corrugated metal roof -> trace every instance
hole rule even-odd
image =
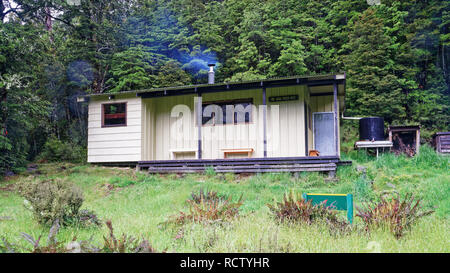
[[[345,80],[346,76],[345,73],[340,73],[336,74],[324,74],[318,75],[300,76],[296,76],[273,78],[256,80],[233,82],[225,82],[213,84],[204,84],[192,85],[180,86],[166,87],[136,90],[125,91],[113,93],[101,93],[84,95],[79,97],[107,96],[108,95],[134,94],[136,94],[153,92],[168,91],[185,90],[198,88],[213,87],[219,87],[234,86],[254,84],[260,83],[262,84],[274,82],[280,82],[294,80],[306,80],[309,82],[328,80]]]

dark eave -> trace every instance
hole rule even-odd
[[[339,85],[345,85],[345,80],[346,76],[344,72],[343,74],[333,74],[309,76],[298,76],[249,81],[209,84],[205,84],[182,86],[137,90],[112,93],[91,94],[81,97],[91,97],[117,95],[136,94],[136,96],[144,98],[150,98],[170,96],[175,96],[191,94],[196,94],[244,90],[265,88],[301,85],[307,85],[312,87],[317,86],[325,86],[332,85],[335,83]]]

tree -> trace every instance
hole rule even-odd
[[[38,31],[28,25],[22,25],[19,21],[11,20],[7,24],[0,22],[0,32],[3,38],[0,41],[0,175],[2,175],[7,171],[22,166],[26,161],[30,149],[29,140],[29,132],[40,125],[45,119],[48,112],[48,102],[44,100],[35,94],[34,85],[40,76],[35,69],[41,58],[39,54],[45,43],[39,35]]]

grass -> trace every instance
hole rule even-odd
[[[370,252],[374,251],[389,252],[449,252],[450,178],[448,157],[438,156],[431,148],[424,146],[419,155],[413,158],[383,154],[378,160],[356,151],[350,151],[342,157],[353,161],[353,165],[340,167],[337,173],[340,182],[326,182],[323,175],[316,173],[303,173],[297,178],[287,173],[277,174],[273,173],[249,176],[215,174],[211,169],[205,174],[192,174],[181,177],[174,175],[149,175],[128,169],[73,165],[68,163],[39,165],[41,173],[32,179],[40,180],[51,178],[64,178],[77,185],[84,191],[85,199],[82,209],[94,210],[102,220],[111,219],[117,236],[123,233],[136,237],[148,239],[153,247],[160,251],[177,252]],[[388,231],[379,229],[367,234],[360,228],[348,235],[332,235],[325,224],[304,225],[278,222],[272,217],[266,204],[282,199],[283,194],[292,190],[296,192],[325,193],[354,193],[356,205],[372,200],[383,194],[395,192],[402,194],[411,193],[423,199],[423,206],[427,209],[434,209],[435,213],[420,220],[405,236],[398,240]],[[244,202],[240,210],[240,217],[230,222],[206,225],[195,223],[188,223],[180,227],[163,228],[160,224],[179,211],[186,211],[186,200],[191,197],[191,192],[206,188],[227,195],[231,195],[235,201],[243,194]],[[27,243],[19,236],[22,231],[36,237],[42,234],[45,241],[49,228],[40,226],[32,217],[32,213],[23,207],[23,199],[11,188],[18,182],[30,178],[26,173],[0,182],[0,238],[5,237],[12,243],[28,247]],[[104,224],[101,228],[83,228],[69,227],[61,229],[57,237],[59,241],[69,241],[75,236],[80,240],[92,239],[97,244],[102,243],[102,236],[108,233]],[[362,227],[361,219],[355,218],[355,227]],[[365,166],[366,174],[357,171],[357,166]]]

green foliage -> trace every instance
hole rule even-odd
[[[276,218],[282,222],[288,221],[289,222],[310,224],[320,222],[324,222],[328,225],[330,232],[337,234],[338,233],[348,233],[351,229],[348,223],[339,219],[337,214],[337,210],[333,209],[333,206],[325,206],[322,204],[313,205],[311,200],[307,201],[292,191],[288,194],[284,194],[282,201],[274,204],[267,204],[271,212]]]
[[[395,54],[394,47],[394,40],[386,34],[383,28],[383,20],[377,16],[375,9],[368,9],[356,20],[350,32],[349,43],[343,47],[351,52],[346,58],[346,70],[349,75],[348,102],[349,101],[348,109],[351,109],[352,114],[368,116],[372,115],[384,117],[389,122],[406,118],[406,112],[402,106],[405,102],[405,97],[402,93],[402,86],[399,84],[401,80],[396,73],[392,73]]]
[[[114,235],[114,231],[110,219],[105,223],[109,230],[109,236],[104,236],[104,245],[99,251],[105,253],[155,253],[156,251],[152,247],[147,240],[143,240],[140,242],[136,239],[131,236],[124,234],[119,238]],[[92,250],[88,252],[93,252]]]
[[[388,199],[381,197],[381,199],[378,203],[374,203],[364,208],[357,207],[357,212],[356,216],[361,218],[363,221],[367,230],[380,227],[382,228],[386,227],[393,233],[396,238],[402,237],[407,230],[420,218],[433,213],[433,211],[429,211],[421,212],[420,199],[415,200],[415,197],[408,193],[402,200],[398,195]]]
[[[292,190],[289,194],[284,194],[282,202],[277,202],[274,204],[267,204],[267,205],[276,218],[283,222],[284,221],[290,221],[309,224],[320,219],[334,219],[336,216],[336,212],[332,206],[325,206],[321,204],[316,205],[312,205],[312,200],[307,201],[300,196],[295,194]]]
[[[86,148],[67,142],[64,142],[55,138],[49,138],[45,144],[41,153],[38,157],[39,160],[53,162],[60,161],[64,161],[78,163],[86,161],[87,152]]]
[[[110,92],[113,93],[121,91],[145,89],[155,85],[156,78],[155,73],[157,62],[163,61],[157,59],[162,57],[160,56],[156,56],[148,52],[144,51],[142,47],[131,47],[124,51],[116,53],[113,57],[111,66],[111,71],[112,77],[107,82],[111,87]]]
[[[21,233],[23,238],[32,246],[32,249],[29,249],[28,252],[35,253],[65,253],[66,249],[62,243],[57,241],[56,236],[58,232],[60,227],[58,218],[54,222],[49,232],[47,241],[47,245],[42,245],[41,240],[42,236],[40,236],[36,239],[32,236],[26,233]]]
[[[273,204],[267,204],[272,213],[281,221],[294,221],[306,223],[310,224],[311,223],[314,210],[314,206],[312,204],[312,200],[307,201],[300,196],[295,195],[293,191],[288,194],[284,194],[282,202],[280,202]]]
[[[371,201],[374,197],[374,193],[372,187],[372,182],[365,176],[367,175],[361,175],[355,182],[353,191],[356,198],[361,201]]]
[[[119,187],[125,187],[136,184],[137,182],[137,181],[127,177],[123,177],[118,176],[110,178],[110,182],[111,184]]]
[[[268,1],[246,0],[206,1],[188,0],[137,1],[129,2],[116,0],[80,1],[80,5],[71,5],[63,1],[48,3],[48,1],[15,1],[18,7],[12,11],[0,5],[0,129],[0,175],[25,166],[28,161],[35,160],[46,144],[56,138],[75,147],[87,145],[87,104],[76,103],[76,97],[83,94],[115,92],[136,89],[206,83],[205,62],[216,62],[216,81],[241,81],[283,76],[347,72],[346,116],[384,116],[387,125],[393,123],[422,125],[422,137],[428,141],[433,132],[450,130],[450,71],[448,63],[450,38],[449,1],[383,1],[378,5],[371,5],[366,1],[354,0]],[[348,126],[345,121],[341,130],[344,141],[355,140],[356,126]],[[69,154],[85,154],[76,148],[74,153],[50,154],[51,160],[73,160],[78,161],[78,157],[66,159]],[[344,152],[351,152],[351,147],[342,145]],[[49,9],[52,16],[47,16],[44,11]]]
[[[213,167],[211,166],[207,167],[205,169],[205,174],[210,177],[212,177],[216,175],[216,173]]]
[[[296,177],[285,174],[263,174],[251,176],[235,175],[233,180],[225,180],[200,174],[190,174],[183,176],[150,175],[132,170],[85,165],[72,167],[62,163],[41,164],[38,169],[42,172],[33,179],[62,178],[83,188],[85,199],[82,207],[93,209],[102,217],[112,220],[117,240],[124,233],[135,238],[151,239],[151,246],[158,250],[166,249],[170,252],[359,252],[369,252],[368,243],[372,241],[380,242],[382,252],[448,252],[448,217],[450,213],[450,183],[447,166],[435,167],[425,161],[416,166],[414,158],[402,158],[394,157],[383,166],[375,165],[387,155],[381,155],[377,161],[374,157],[360,158],[342,154],[344,158],[353,160],[353,166],[340,166],[337,173],[340,183],[325,183],[323,175],[316,173],[306,173]],[[355,171],[357,164],[367,168],[367,175],[373,183],[373,189],[377,196],[392,190],[392,183],[401,196],[409,192],[420,198],[424,210],[435,210],[433,214],[419,219],[400,240],[395,240],[389,229],[371,228],[369,234],[362,232],[363,221],[356,216],[350,232],[341,233],[319,219],[311,224],[282,223],[270,214],[266,204],[283,198],[283,194],[292,190],[296,192],[353,193],[354,184],[361,174]],[[42,234],[41,245],[47,245],[48,226],[37,225],[23,205],[23,198],[17,195],[12,186],[19,182],[28,180],[26,174],[10,178],[0,183],[0,253],[5,240],[17,248],[16,252],[28,252],[30,245],[20,238],[20,230],[36,238]],[[236,198],[244,193],[245,199],[239,210],[239,217],[223,224],[201,224],[188,221],[183,225],[164,229],[158,224],[165,218],[180,210],[189,214],[186,199],[201,188]],[[84,228],[77,226],[64,226],[58,234],[58,241],[70,244],[70,252],[91,252],[100,251],[104,244],[103,234],[108,238],[108,229]],[[125,177],[140,182],[105,196],[104,186],[115,176]],[[344,221],[346,212],[340,211],[337,215]],[[355,204],[359,206],[361,202],[355,198]],[[72,243],[74,235],[78,238]],[[60,166],[68,167],[65,171]]]
[[[0,244],[0,253],[15,253],[23,251],[33,253],[155,253],[156,251],[149,243],[147,240],[138,241],[134,237],[123,234],[119,239],[115,236],[111,221],[109,220],[105,223],[109,230],[109,236],[103,236],[104,241],[102,247],[95,246],[89,241],[77,241],[76,237],[66,244],[57,241],[56,235],[58,234],[60,226],[57,220],[55,221],[49,232],[46,246],[41,243],[41,235],[36,239],[32,236],[23,232],[21,233],[24,240],[33,246],[31,249],[27,248],[23,249],[17,245],[13,245],[3,238]]]
[[[233,202],[231,194],[227,199],[218,198],[216,194],[210,194],[210,198],[203,198],[200,195],[200,200],[195,199],[187,201],[189,208],[189,213],[181,212],[177,215],[172,216],[165,222],[162,224],[167,225],[173,224],[176,225],[182,225],[190,222],[207,224],[210,223],[230,221],[239,215],[239,208],[243,205],[242,194],[236,202]]]
[[[222,202],[228,200],[228,196],[224,194],[219,194],[218,192],[210,190],[210,191],[206,189],[200,189],[200,190],[196,192],[194,190],[191,194],[191,200],[197,204],[201,204],[203,202]]]
[[[92,224],[99,225],[100,223],[95,214],[90,211],[80,209],[84,200],[83,194],[79,188],[62,180],[59,179],[55,180],[39,181],[37,182],[27,181],[21,184],[19,188],[21,195],[25,198],[24,205],[33,212],[35,218],[41,225],[51,225],[57,221],[62,225],[77,225],[75,224],[87,225]]]

